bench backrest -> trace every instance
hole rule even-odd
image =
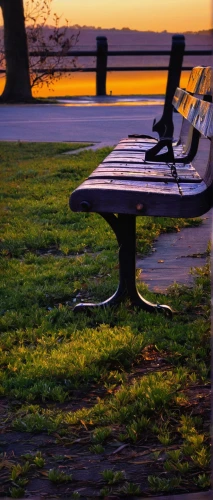
[[[186,87],[186,92],[189,92],[191,95],[199,97],[206,101],[211,101],[211,67],[203,67],[199,66],[192,69],[187,86]],[[182,124],[180,131],[179,142],[185,146],[184,151],[189,154],[189,161],[193,158],[196,153],[198,145],[199,139],[199,133],[189,122],[186,116],[183,115],[183,119]],[[177,110],[176,103],[177,91],[174,98],[173,104]]]
[[[173,105],[178,112],[195,128],[203,135],[209,138],[213,136],[213,104],[211,103],[191,95],[190,93],[180,88],[177,88],[173,99]]]
[[[212,100],[211,91],[211,75],[212,71],[211,67],[196,67],[192,69],[187,86],[185,90],[177,88],[173,99],[173,106],[183,117],[179,138],[176,142],[172,142],[172,138],[164,136],[158,142],[158,144],[146,151],[145,157],[145,161],[164,161],[178,163],[190,163],[194,158],[197,152],[201,133],[205,135],[204,129],[200,130],[195,125],[191,118],[191,112],[195,113],[195,102],[198,97],[203,104],[205,110],[205,103],[206,103]],[[177,157],[173,151],[173,146],[177,146],[181,144],[182,148],[182,155],[178,154]],[[169,151],[165,153],[161,152],[166,145]],[[192,106],[187,99],[187,95],[191,103],[193,99],[194,106],[192,110]],[[190,106],[191,111],[187,110],[187,106]],[[199,120],[198,115],[195,120]]]
[[[179,88],[177,88],[173,99],[173,105],[178,112],[191,124],[193,128],[197,131],[204,137],[210,140],[209,158],[205,174],[202,178],[208,186],[213,186],[213,104],[198,97],[193,96],[189,92]],[[209,66],[208,68],[203,68],[202,72],[200,68],[200,81],[195,82],[191,77],[190,85],[186,88],[196,89],[196,95],[203,95],[203,91],[206,92],[206,96],[211,97],[211,88],[212,70]],[[192,76],[196,74],[195,70]]]

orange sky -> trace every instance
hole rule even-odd
[[[52,0],[52,13],[56,12],[61,18],[61,24],[67,18],[70,25],[76,24],[83,25],[91,25],[96,27],[109,28],[114,27],[119,29],[126,27],[143,31],[149,30],[156,31],[161,31],[166,30],[170,32],[196,31],[213,27],[212,0],[119,0]],[[0,13],[0,25],[1,23],[1,11]],[[24,4],[28,1],[24,0]],[[51,25],[51,18],[49,22]]]
[[[126,27],[143,31],[149,30],[158,31],[164,30],[179,32],[194,30],[195,31],[212,27],[212,0],[117,0],[53,0],[52,4],[53,10],[67,18],[71,24],[90,25],[98,27],[108,28],[112,27],[119,28]]]
[[[63,24],[67,18],[71,26],[75,24],[107,28],[119,28],[126,27],[143,31],[163,31],[174,32],[195,31],[212,28],[212,0],[101,0],[52,0],[52,14],[55,12],[61,16],[60,23]],[[128,75],[125,81],[125,74],[121,75],[114,73],[108,75],[107,80],[107,94],[112,90],[113,95],[118,94],[129,94],[131,86],[132,93],[139,94],[152,92],[155,93],[155,88],[150,90],[150,83],[156,81],[156,76],[152,76],[149,72],[146,76],[139,73]],[[95,95],[95,78],[94,74],[77,74],[72,76],[72,82],[64,78],[59,85],[54,86],[54,92],[48,92],[45,85],[39,95]],[[166,82],[166,76],[165,72],[158,79],[158,84],[156,87],[159,93],[164,93]],[[0,91],[2,91],[3,82],[0,78]],[[47,22],[51,25],[51,17]],[[146,82],[147,79],[150,81],[147,87]],[[24,0],[24,4],[28,1]]]

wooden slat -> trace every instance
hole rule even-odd
[[[119,141],[119,144],[127,143],[136,144],[150,143],[152,144],[158,142],[158,139],[152,138],[143,138],[139,137],[135,138],[130,137],[126,138],[125,138]]]
[[[150,169],[150,165],[142,164],[143,165],[137,164],[132,164],[130,163],[129,165],[121,163],[120,164],[114,163],[116,164],[109,164],[109,165],[102,163],[92,173],[89,177],[95,173],[101,172],[104,173],[104,172],[108,174],[110,172],[123,172],[125,176],[128,173],[130,173],[143,176],[148,174],[151,175],[161,175],[165,174],[166,175],[171,172],[171,168],[167,165],[160,164],[156,164],[156,166],[153,164]]]
[[[165,176],[170,175],[172,169],[168,168],[159,168],[155,169],[141,168],[135,167],[137,168],[128,168],[126,167],[122,168],[122,166],[116,167],[112,166],[105,168],[100,166],[91,173],[90,178],[94,176],[101,175],[105,175],[107,176],[111,174],[113,175],[115,174],[131,175],[139,177],[147,176],[148,175],[152,177],[157,176]],[[176,169],[178,176],[182,176],[186,179],[188,177],[194,179],[194,178],[201,179],[201,178],[197,171],[192,168],[187,168],[185,169],[177,166]]]
[[[111,168],[120,168],[126,170],[124,171],[131,169],[129,170],[148,171],[152,172],[150,171],[156,170],[157,172],[162,170],[169,171],[170,169],[169,165],[164,163],[154,163],[134,162],[116,162],[118,161],[112,162],[107,162],[103,161],[97,168],[96,170],[100,168],[105,169],[106,171]],[[183,163],[182,166],[184,166]]]
[[[139,193],[144,192],[148,193],[163,194],[179,194],[179,190],[176,182],[171,183],[159,182],[155,182],[137,181],[131,180],[97,179],[90,179],[90,178],[84,182],[81,186],[83,188],[91,189],[117,190],[121,190],[125,192],[125,190],[133,190]]]
[[[179,88],[177,88],[173,100],[173,104],[180,114],[185,118],[198,130],[206,137],[213,137],[213,104],[205,101],[203,101],[190,95],[185,91]]]
[[[176,170],[179,181],[187,179],[192,182],[195,180],[198,182],[201,182],[202,180],[202,179],[199,174],[193,167],[192,165],[186,165],[186,168],[184,168],[183,164],[180,165],[176,164]]]
[[[119,143],[114,150],[115,151],[137,151],[139,152],[144,151],[150,149],[150,147],[154,146],[157,143],[148,143],[148,144],[144,142],[145,143],[137,144],[130,144],[124,143],[126,144],[121,144]]]
[[[117,162],[128,163],[133,163],[135,162],[140,163],[144,163],[145,157],[145,152],[143,151],[139,152],[141,153],[128,152],[128,154],[124,152],[118,152],[120,151],[114,152],[113,150],[113,152],[109,154],[107,158],[104,161],[103,159],[103,163]]]
[[[127,139],[124,141],[120,141],[114,149],[115,150],[119,150],[123,149],[124,150],[127,148],[131,148],[138,149],[139,152],[144,146],[150,147],[149,148],[157,144],[158,141],[150,142],[152,141],[146,142],[147,141],[141,142],[143,141],[137,142],[133,142]],[[174,144],[176,148],[178,146]]]
[[[128,173],[124,174],[123,172],[119,173],[120,172],[108,173],[108,175],[105,171],[104,173],[100,172],[98,173],[93,173],[90,177],[90,179],[114,179],[126,180],[131,179],[135,181],[139,181],[156,182],[161,182],[163,181],[167,183],[170,182],[174,182],[174,177],[173,175],[169,173],[166,176],[165,174],[159,175],[143,175],[143,177],[141,177],[136,174],[132,173]],[[198,183],[202,181],[196,174],[194,176],[186,175],[182,175],[178,176],[178,178],[177,182]]]
[[[133,152],[141,154],[141,153],[145,152],[155,145],[157,141],[153,142],[149,141],[147,144],[147,142],[137,141],[139,140],[132,142],[132,140],[130,139],[123,139],[125,140],[120,141],[113,151],[109,156],[107,156],[105,160],[107,162],[108,158],[110,155],[110,162],[111,160],[111,154],[117,154],[117,152],[122,152],[122,151],[128,154],[128,152]],[[173,148],[174,153],[175,157],[178,155],[182,156],[184,154],[183,150],[183,146],[184,145],[180,144],[178,145],[174,145]],[[162,148],[161,153],[167,151],[167,147],[163,150]],[[142,158],[144,159],[144,154]]]
[[[89,178],[92,179],[102,178],[113,179],[117,178],[122,179],[127,179],[142,180],[140,181],[148,180],[158,182],[162,181],[167,182],[174,182],[174,174],[172,174],[171,167],[166,164],[162,164],[142,165],[137,165],[130,163],[129,165],[120,163],[119,166],[115,163],[114,165],[111,164],[107,165],[103,163],[97,168],[93,171]],[[176,165],[176,169],[178,180],[190,182],[201,182],[201,178],[192,165],[183,166],[183,164],[179,164],[181,165]]]
[[[107,158],[102,162],[105,163],[118,162],[127,163],[139,163],[144,164],[145,160],[145,151],[136,152],[132,151],[124,152],[126,151],[113,151],[113,152],[109,154]],[[163,148],[160,152],[161,153],[165,153],[167,152],[167,148]],[[158,162],[164,164],[165,162],[161,161],[163,162]],[[153,162],[146,162],[147,164]]]
[[[206,190],[207,187],[204,181],[203,181],[199,183],[179,183],[179,186],[182,192],[183,197],[184,196],[188,196],[201,193],[205,190]]]
[[[186,90],[187,91],[194,94],[201,95],[205,95],[210,93],[211,89],[211,72],[212,70],[210,66],[208,67],[197,67],[193,68],[190,74],[189,81],[187,85]]]

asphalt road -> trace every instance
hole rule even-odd
[[[0,140],[11,141],[63,141],[78,141],[101,142],[112,144],[116,143],[121,139],[133,133],[152,133],[152,124],[155,117],[160,118],[162,111],[162,105],[103,105],[79,105],[73,106],[58,104],[36,104],[32,105],[1,105],[0,110],[1,119],[0,122]]]

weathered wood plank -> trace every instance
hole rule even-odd
[[[201,95],[209,94],[211,90],[211,68],[210,66],[208,67],[196,67],[192,69],[186,89],[186,91],[194,94]]]
[[[202,181],[199,183],[186,183],[188,182],[182,183],[180,180],[179,185],[180,188],[182,192],[183,197],[184,196],[189,196],[194,194],[198,194],[206,190],[207,187],[205,182],[203,181]]]
[[[104,162],[98,166],[96,170],[100,169],[108,171],[110,169],[116,168],[123,169],[126,171],[131,170],[133,171],[150,172],[154,171],[159,172],[163,171],[168,172],[170,171],[170,166],[166,164],[160,163],[150,164],[152,163],[142,163],[136,162],[132,163],[132,162],[127,163],[119,162]]]
[[[153,182],[149,181],[143,181],[131,179],[118,179],[96,178],[90,178],[81,185],[85,188],[96,188],[107,189],[109,188],[114,190],[119,189],[125,190],[132,189],[138,192],[146,191],[148,193],[156,193],[156,202],[157,200],[157,194],[167,194],[180,193],[181,188],[181,195],[185,195],[187,196],[190,194],[200,193],[206,190],[206,185],[204,181],[199,182],[195,183],[179,182],[178,184],[174,181],[169,182],[157,181]]]
[[[122,171],[125,175],[130,173],[143,176],[149,174],[154,176],[157,175],[167,175],[171,173],[171,166],[169,165],[164,166],[163,164],[144,165],[132,164],[121,164],[123,163],[117,164],[113,164],[105,164],[101,165],[95,169],[91,175],[99,172],[104,174],[104,171],[107,175],[110,172],[115,172],[121,173]],[[193,179],[193,176],[200,178],[199,174],[196,171],[190,164],[185,168],[181,166],[184,164],[179,164],[176,166],[176,170],[180,175],[191,176]]]
[[[142,177],[140,177],[136,175],[128,174],[124,175],[123,173],[119,174],[118,173],[110,174],[109,172],[109,175],[100,173],[101,174],[92,174],[89,179],[101,179],[126,180],[130,180],[148,182],[162,182],[162,180],[167,183],[174,182],[174,176],[170,175],[166,176],[157,176],[153,177],[151,176],[145,175]],[[186,183],[185,182],[189,183],[190,182],[193,184],[202,182],[202,180],[198,178],[194,177],[186,177],[182,176],[178,178],[176,182],[181,183],[179,182]]]
[[[103,163],[99,165],[95,171],[98,170],[107,171],[115,169],[115,170],[120,169],[124,169],[124,171],[147,172],[168,172],[171,170],[169,165],[168,164],[158,163],[150,164],[152,163],[134,163],[112,162],[106,163],[108,162],[103,162]],[[185,170],[184,167],[183,170]]]
[[[154,138],[145,138],[139,137],[135,138],[130,137],[122,139],[119,142],[119,144],[125,143],[136,144],[152,143],[151,144],[158,142],[158,140],[153,137]]]
[[[95,171],[99,169],[106,172],[110,170],[124,169],[125,172],[129,170],[133,172],[150,172],[148,173],[155,172],[164,172],[166,173],[171,170],[171,163],[166,164],[162,162],[159,163],[155,162],[154,163],[148,162],[131,162],[133,161],[125,162],[119,162],[115,161],[115,162],[110,161],[110,162],[103,161],[97,168]],[[184,173],[190,172],[195,174],[196,170],[192,163],[188,164],[180,163],[175,163],[176,171]]]
[[[145,162],[145,155],[146,151],[151,148],[146,147],[139,149],[141,148],[133,148],[129,147],[131,148],[116,148],[105,158],[103,162],[105,163],[109,163],[113,161],[129,162],[133,161],[137,161],[142,163]],[[173,148],[173,150],[176,160],[178,157],[183,158],[185,155],[185,151],[183,150],[183,146],[178,145]],[[167,145],[160,150],[159,154],[167,153],[168,149],[167,150]],[[146,163],[153,163],[150,161],[146,160]],[[165,163],[163,160],[161,163]],[[158,154],[157,156],[156,154],[156,160],[157,158]]]
[[[151,169],[150,166],[136,166],[131,164],[127,165],[112,166],[111,164],[108,166],[102,164],[95,170],[92,173],[89,177],[90,179],[105,178],[109,178],[113,179],[118,178],[122,179],[123,178],[127,179],[130,178],[139,181],[149,180],[153,182],[159,182],[163,180],[165,182],[174,182],[174,174],[171,169],[168,165],[157,164],[153,164]],[[194,182],[201,182],[201,178],[194,168],[190,164],[187,169],[181,165],[179,168],[177,165],[176,170],[177,176],[179,181]]]
[[[122,151],[126,153],[127,152],[137,152],[141,154],[141,152],[148,151],[150,148],[150,146],[154,146],[156,143],[151,144],[150,142],[149,144],[143,143],[139,144],[141,145],[135,144],[131,145],[133,144],[124,143],[123,146],[119,141],[119,144],[114,148],[113,152]],[[176,157],[179,153],[181,157],[184,153],[183,145],[181,144],[177,144],[179,145],[173,145],[173,149],[175,156]]]
[[[190,95],[182,89],[178,88],[175,93],[173,101],[174,106],[182,116],[188,120],[200,133],[206,137],[213,137],[213,104],[196,98]]]
[[[90,178],[84,182],[81,186],[85,188],[95,188],[114,189],[112,190],[120,189],[125,190],[129,189],[133,189],[138,192],[142,192],[145,191],[151,193],[172,193],[179,194],[178,187],[176,182],[170,183],[169,185],[165,182],[159,182],[137,181],[128,179],[124,180],[120,179],[105,179],[107,178],[101,179],[92,179]]]
[[[139,152],[144,151],[150,149],[150,145],[152,146],[156,143],[152,143],[147,144],[145,143],[141,143],[139,146],[138,144],[134,145],[131,144],[131,145],[124,143],[126,144],[122,145],[120,143],[115,147],[114,151],[137,151]]]
[[[130,163],[139,163],[143,164],[145,161],[145,151],[141,151],[140,153],[133,152],[129,152],[125,154],[125,152],[113,152],[102,162],[105,163],[115,162]],[[166,147],[161,150],[161,154],[167,152],[167,151]],[[147,160],[146,164],[154,163],[152,161],[148,162]],[[165,162],[161,161],[163,162],[158,162],[164,164]]]

